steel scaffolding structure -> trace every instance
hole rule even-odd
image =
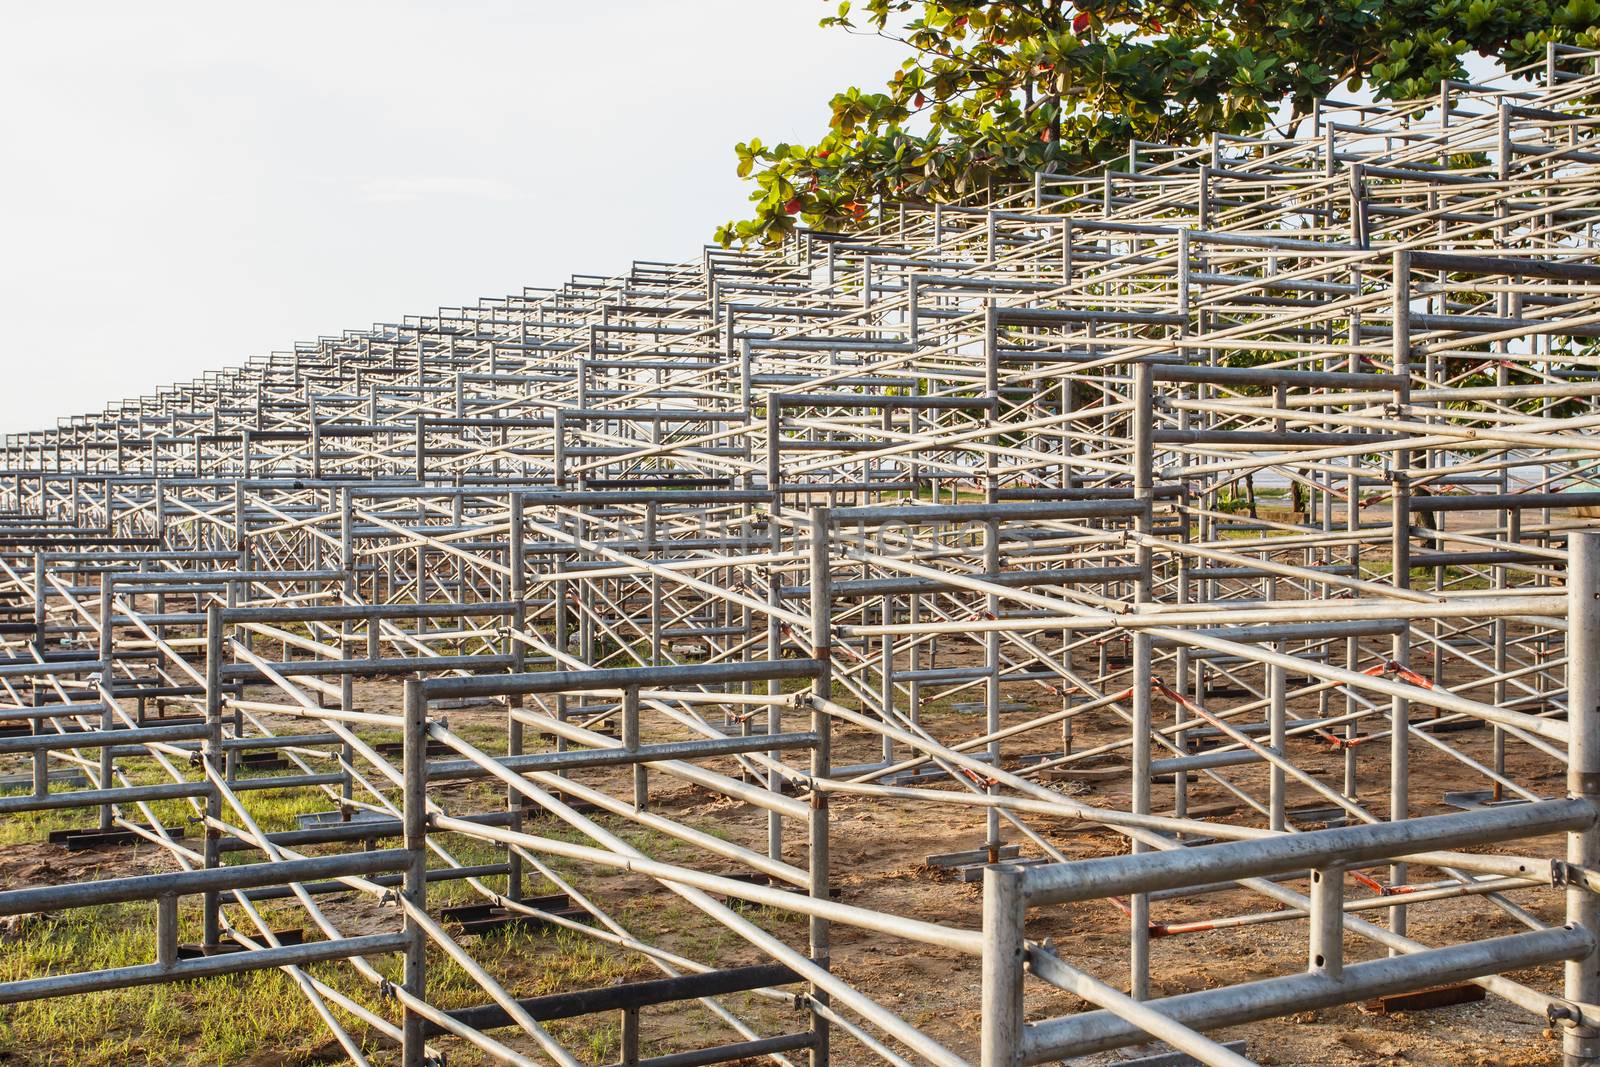
[[[1447,982],[1471,982],[1557,1027],[1567,1063],[1600,1063],[1600,531],[1600,209],[1600,76],[1595,53],[1552,47],[1543,68],[1393,106],[1324,101],[1296,137],[1132,146],[1115,166],[949,204],[882,204],[860,233],[801,232],[775,251],[718,250],[324,338],[5,441],[0,497],[0,756],[20,771],[0,814],[83,808],[100,840],[148,841],[171,859],[173,873],[0,890],[0,916],[154,898],[157,942],[151,964],[0,982],[0,1004],[263,968],[284,968],[353,1062],[437,1063],[452,1048],[508,1063],[579,1063],[544,1023],[620,1012],[620,1063],[670,1067],[740,1060],[1029,1065],[1160,1040],[1207,1065],[1250,1062],[1205,1031]],[[951,886],[940,922],[840,897],[830,805],[846,801],[970,830],[977,849],[936,863],[983,885],[981,909]],[[636,954],[663,977],[528,998],[474,957],[469,941],[516,920]],[[934,1033],[839,966],[829,938],[842,927],[878,951],[979,959],[982,981],[945,990],[981,1016],[981,1031]],[[1158,996],[1167,939],[1304,922],[1309,946],[1276,977]],[[719,967],[634,932],[591,889],[617,870],[745,944],[754,963]],[[1038,937],[1068,903],[1094,900],[1128,932],[1118,974],[1074,958],[1072,937]],[[687,1001],[710,1012],[702,1048],[647,1054],[649,1007]],[[1518,932],[1425,944],[1409,927],[1442,906],[1474,906]],[[264,829],[251,797],[297,790],[315,807],[294,830]],[[481,1003],[443,1006],[428,979],[443,964],[465,972]],[[263,900],[298,906],[316,938],[288,943],[260,910]],[[179,944],[180,902],[193,897],[204,936]],[[348,904],[363,901],[380,932],[350,933]],[[1559,984],[1506,977],[1560,961]],[[438,904],[449,885],[475,895],[467,907]],[[749,1003],[789,1013],[776,1031]],[[451,728],[458,709],[495,729]]]

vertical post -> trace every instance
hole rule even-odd
[[[998,737],[1002,726],[1000,709],[1002,700],[1001,680],[1000,632],[991,628],[984,633],[984,647],[986,731],[992,739],[988,742],[987,753],[991,767],[999,769],[1002,758],[1001,742]],[[999,541],[999,523],[992,518],[984,523],[984,559],[985,575],[988,580],[996,581],[1000,570]],[[986,812],[986,843],[988,864],[1000,862],[1003,842],[999,807],[989,807]],[[991,592],[985,596],[985,612],[988,617],[996,618],[1000,609],[999,598]],[[994,503],[994,480],[990,477],[987,499]],[[998,795],[998,784],[989,784],[984,789],[990,795]]]
[[[1000,708],[1002,703],[1000,637],[998,630],[990,629],[984,633],[984,647],[986,732],[992,738],[987,745],[987,757],[997,771],[1003,758],[999,735],[1002,725]],[[991,429],[997,430],[999,418],[998,309],[991,300],[985,309],[985,397],[992,403],[984,416]],[[1000,572],[999,522],[991,518],[984,523],[984,566],[986,578],[995,582]],[[986,810],[986,837],[987,859],[990,864],[999,863],[1003,844],[1000,811],[996,806]],[[985,502],[992,505],[998,502],[998,481],[996,457],[993,451],[985,451],[983,460]],[[991,593],[985,595],[984,609],[988,618],[997,618],[1000,608],[998,596]],[[994,217],[991,209],[988,218],[988,237],[991,263],[994,249]],[[985,793],[998,794],[998,785],[985,786]]]
[[[1285,668],[1279,664],[1268,665],[1269,711],[1269,747],[1281,758],[1287,758],[1286,749],[1287,688]],[[1271,763],[1269,774],[1269,823],[1271,830],[1282,831],[1286,829],[1286,776],[1282,763]],[[1283,642],[1278,642],[1278,651],[1283,652]]]
[[[1141,629],[1133,634],[1131,651],[1133,672],[1131,797],[1133,811],[1143,815],[1151,812],[1152,647],[1150,638]],[[1149,534],[1152,526],[1153,490],[1153,388],[1149,363],[1137,363],[1134,367],[1134,410],[1132,418],[1134,496],[1144,507],[1135,520],[1140,533]],[[1149,895],[1135,893],[1130,899],[1130,996],[1139,1001],[1147,998],[1149,990]],[[1136,549],[1137,580],[1136,601],[1143,603],[1151,598],[1152,551],[1142,540]],[[1135,840],[1132,847],[1134,852],[1148,851],[1148,847]]]
[[[766,464],[767,474],[767,490],[772,496],[771,509],[773,516],[778,516],[782,507],[782,495],[780,491],[781,477],[780,465],[781,461],[780,435],[781,431],[781,406],[776,393],[768,393],[766,400],[766,429],[765,438],[767,446]]]
[[[238,566],[240,570],[251,570],[251,561],[249,541],[248,518],[246,507],[246,495],[242,483],[235,482],[233,497],[233,548],[238,554]]]
[[[558,489],[566,485],[566,417],[564,409],[557,409],[553,415],[554,429],[552,460],[554,482]]]
[[[1507,696],[1507,686],[1504,676],[1510,668],[1507,642],[1510,632],[1508,619],[1496,618],[1493,623],[1493,668],[1496,679],[1490,696],[1495,706],[1503,706]],[[1509,508],[1503,511],[1500,532],[1501,539],[1508,544],[1515,544],[1521,537],[1521,509]],[[1496,723],[1492,735],[1492,766],[1495,772],[1503,776],[1505,772],[1506,731]],[[1502,316],[1521,315],[1521,295],[1509,299],[1503,293],[1498,311]],[[1510,587],[1510,575],[1508,567],[1496,566],[1493,570],[1493,588],[1500,591]],[[1497,491],[1501,494],[1509,494],[1515,489],[1509,467],[1499,473]],[[1503,359],[1496,368],[1496,386],[1503,388],[1510,384],[1509,369]],[[1492,798],[1497,801],[1503,799],[1501,782],[1495,781],[1492,787]],[[1509,351],[1504,342],[1494,345],[1497,352]],[[1512,284],[1521,284],[1521,278],[1514,278]]]
[[[426,995],[425,931],[408,908],[426,909],[426,705],[420,679],[409,678],[404,685],[403,788],[403,844],[409,855],[404,875],[403,894],[408,907],[404,925],[407,941],[404,960],[403,984],[407,992],[422,1000]],[[423,1017],[407,1007],[403,1015],[402,1067],[425,1067]]]
[[[553,584],[555,607],[554,632],[554,645],[564,654],[570,651],[570,590],[568,580],[559,577]],[[564,550],[553,557],[550,565],[558,569],[558,573],[566,573],[574,556],[572,552]],[[556,696],[557,719],[566,722],[569,696],[564,692]],[[556,414],[558,448],[561,438],[562,416],[559,409]],[[557,734],[557,750],[566,750],[565,734]],[[558,525],[562,532],[566,532],[570,519],[562,515]],[[561,466],[559,461],[556,468],[559,486]],[[581,527],[575,531],[581,534]]]
[[[178,958],[178,896],[172,893],[163,893],[157,896],[156,953],[157,964],[164,969],[169,969],[176,965]]]
[[[775,609],[767,613],[766,653],[769,660],[781,659],[783,633]],[[774,489],[773,501],[765,524],[772,556],[776,558],[781,551],[783,540],[782,527],[777,517],[778,497]],[[782,817],[775,809],[767,812],[768,828],[768,855],[775,860],[782,860]],[[767,586],[767,603],[772,610],[780,606],[782,577],[786,573],[778,564],[769,563],[764,567]],[[767,788],[774,793],[782,793],[783,778],[777,769],[784,753],[774,750],[767,753],[771,764],[767,778]],[[767,709],[767,730],[769,738],[780,734],[782,727],[782,707],[775,700]],[[767,684],[768,696],[777,697],[783,692],[781,679],[770,679]]]
[[[34,638],[39,654],[43,656],[46,646],[46,622],[47,618],[44,575],[45,567],[43,551],[36,551],[33,556]]]
[[[1569,535],[1568,606],[1568,719],[1570,730],[1567,783],[1569,795],[1586,799],[1592,805],[1600,801],[1600,531],[1574,531]],[[1600,1003],[1600,950],[1564,964],[1565,998],[1577,1004]],[[1563,1048],[1565,1067],[1600,1063],[1600,1032],[1579,1024],[1565,1029]],[[1600,930],[1600,898],[1573,878],[1567,889],[1566,919],[1591,931]],[[1568,834],[1567,861],[1588,868],[1600,865],[1600,827],[1593,826]]]
[[[817,697],[831,699],[831,574],[829,564],[829,507],[815,506],[810,512],[810,571],[812,654],[822,665],[814,684]],[[829,900],[828,794],[820,789],[812,790],[808,828],[810,895],[816,899]],[[811,752],[811,776],[819,781],[829,776],[831,759],[831,718],[818,706],[812,712],[811,728],[818,738]],[[812,917],[809,921],[809,946],[812,960],[826,969],[829,965],[830,935],[827,919]],[[814,1009],[810,1019],[815,1040],[811,1052],[811,1067],[827,1067],[830,1057],[828,1021]],[[816,1002],[825,1003],[827,994],[813,985],[811,995]]]
[[[48,793],[49,773],[48,765],[50,749],[40,748],[34,751],[32,757],[32,795],[37,798],[42,798]],[[35,737],[55,732],[43,717],[35,717],[30,720],[30,731]],[[41,698],[36,680],[31,687],[30,704],[36,708],[40,706]]]
[[[343,573],[341,583],[345,604],[354,604],[357,600],[353,528],[353,501],[349,486],[339,490],[340,538],[340,568]],[[340,748],[342,771],[340,815],[341,821],[348,821],[353,811],[353,773],[355,754],[351,745],[344,743]],[[347,712],[355,711],[354,692],[354,674],[346,673],[340,676],[340,709]],[[350,656],[353,633],[351,623],[347,620],[341,623],[341,655]]]
[[[619,1056],[621,1067],[638,1067],[640,1060],[640,1012],[638,1007],[622,1008],[621,1015],[620,1052]]]
[[[1180,327],[1180,335],[1188,334],[1188,319],[1191,304],[1190,297],[1191,273],[1190,256],[1191,230],[1186,227],[1178,231],[1177,269],[1177,293],[1178,313],[1186,320]]]
[[[512,629],[519,632],[526,630],[525,543],[524,500],[520,493],[513,491],[510,497],[508,540],[508,560],[511,571],[509,586],[510,599],[513,603],[511,622]],[[524,747],[524,726],[514,712],[524,704],[522,694],[514,694],[508,697],[507,751],[512,755],[520,755]],[[516,850],[507,846],[508,877],[507,897],[515,902],[523,899],[523,859]],[[514,832],[522,831],[523,798],[517,790],[507,787],[507,800],[510,829]],[[512,673],[521,673],[525,668],[525,644],[512,635],[507,642],[512,659]]]
[[[222,704],[221,683],[223,652],[222,606],[212,603],[206,609],[206,733],[201,745],[202,767],[207,780],[205,799],[206,823],[204,827],[203,862],[206,869],[220,866],[220,832],[215,821],[221,818],[222,799],[218,781],[224,774],[222,738]],[[203,893],[203,949],[215,948],[220,938],[220,896],[215,890]]]
[[[36,550],[33,555],[34,605],[34,638],[36,650],[42,658],[44,651],[43,590],[43,550]],[[41,748],[35,751],[33,758],[33,796],[44,797],[49,792],[49,751]],[[36,709],[43,703],[39,679],[31,679],[29,685],[31,703]],[[47,729],[47,720],[42,716],[36,716],[31,721],[31,730],[35,735],[54,731]],[[22,496],[21,477],[17,477],[18,510],[22,511]],[[103,685],[110,690],[112,684],[109,672],[103,672]]]
[[[623,746],[630,753],[637,754],[640,747],[640,700],[638,687],[630,686],[624,690],[622,733]],[[642,762],[634,762],[631,766],[632,770],[634,806],[636,811],[644,811],[648,806],[648,770]]]
[[[1342,974],[1343,924],[1343,868],[1337,865],[1311,870],[1310,906],[1309,969],[1336,981]]]
[[[1353,471],[1346,480],[1345,526],[1348,533],[1358,534],[1361,524],[1361,477]],[[1342,792],[1353,800],[1357,795],[1358,781],[1357,747],[1352,743],[1343,747],[1344,765]],[[1345,712],[1351,718],[1345,729],[1345,739],[1353,743],[1362,729],[1356,716],[1358,703],[1354,690],[1346,687]],[[1357,637],[1346,638],[1344,667],[1350,670],[1359,670],[1360,642]],[[1347,337],[1352,350],[1359,346],[1362,325],[1359,310],[1351,313]],[[1351,537],[1347,560],[1354,573],[1359,574],[1361,559],[1360,538]],[[1347,370],[1355,372],[1361,368],[1359,357],[1352,351],[1348,358]],[[1359,293],[1362,283],[1362,272],[1352,269],[1349,280]]]
[[[100,626],[97,655],[102,682],[108,692],[113,687],[112,664],[113,609],[112,605],[114,580],[110,574],[102,574],[99,595]],[[112,789],[115,770],[112,746],[104,745],[99,748],[99,786],[103,789]],[[115,728],[112,700],[104,698],[101,702],[101,729],[108,732]],[[113,811],[110,804],[100,805],[99,824],[101,831],[109,831],[112,826]]]
[[[652,666],[660,666],[664,661],[664,646],[663,633],[665,628],[662,611],[662,583],[659,571],[652,571],[649,576],[650,590],[649,604],[650,662]],[[657,502],[651,501],[646,504],[644,532],[645,545],[641,550],[641,555],[647,558],[655,555],[658,535]],[[660,421],[653,424],[653,428],[659,432]]]
[[[895,708],[896,692],[894,682],[895,638],[892,632],[886,632],[882,638],[880,651],[881,701],[886,711]],[[886,595],[881,600],[881,616],[884,627],[890,627],[894,624],[896,616],[894,595]],[[882,740],[881,750],[883,762],[887,764],[894,762],[895,753],[894,740],[886,733]]]
[[[320,481],[323,476],[322,451],[322,438],[320,424],[317,416],[316,401],[314,397],[307,400],[307,413],[310,431],[311,443],[311,467],[310,472],[312,479]]]
[[[1025,959],[1024,929],[1026,906],[1023,869],[998,864],[985,867],[983,880],[982,924],[984,947],[981,968],[981,1042],[980,1067],[1017,1067],[1021,1062],[1021,1042],[1023,1031],[1023,970]]]
[[[1349,192],[1349,217],[1352,242],[1361,248],[1368,248],[1368,212],[1365,196],[1364,167],[1362,163],[1351,163],[1348,170]],[[1329,134],[1329,142],[1331,146],[1333,132],[1330,125]],[[1334,154],[1330,147],[1329,154],[1331,167]]]
[[[1392,518],[1391,545],[1392,564],[1391,583],[1397,589],[1408,589],[1410,582],[1410,489],[1408,469],[1412,458],[1409,448],[1396,450],[1391,473]],[[1393,367],[1400,380],[1395,402],[1404,410],[1410,406],[1409,370],[1410,346],[1411,258],[1408,251],[1397,251],[1393,260]],[[1409,700],[1396,696],[1391,702],[1390,820],[1401,821],[1409,816]],[[1400,666],[1409,666],[1410,652],[1409,628],[1401,628],[1393,637],[1392,658]],[[1406,933],[1407,911],[1403,905],[1389,908],[1390,929],[1397,934]],[[1391,884],[1403,884],[1408,876],[1405,863],[1393,863],[1390,869]]]
[[[426,436],[424,415],[419,414],[416,419],[414,442],[414,476],[418,486],[425,486],[427,473],[426,462]]]

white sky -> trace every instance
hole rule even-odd
[[[717,224],[742,213],[748,189],[733,176],[735,141],[813,140],[825,129],[828,97],[852,83],[876,90],[901,56],[897,45],[816,27],[835,5],[808,0],[523,0],[417,3],[278,0],[274,5],[81,3],[1,2],[0,82],[0,433],[30,429],[306,339],[589,273],[618,273],[633,259],[691,259]]]

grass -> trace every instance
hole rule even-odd
[[[0,1059],[12,1058],[24,1063],[94,1067],[129,1064],[238,1064],[265,1048],[278,1049],[285,1064],[303,1059],[329,1038],[311,1006],[284,972],[268,970],[195,982],[136,987],[14,1005],[0,1012]],[[74,910],[31,923],[0,952],[0,981],[150,963],[154,949],[154,907],[146,904],[121,904]],[[197,903],[180,911],[180,939],[198,940],[200,915]],[[309,970],[325,980],[335,980],[337,965],[317,965]],[[285,910],[277,907],[268,916],[288,921]],[[346,990],[364,1000],[356,988]]]
[[[169,1064],[175,1067],[284,1067],[342,1060],[326,1026],[294,981],[280,970],[270,970],[184,983],[141,986],[0,1007],[0,1063],[80,1065]],[[145,964],[155,956],[154,905],[140,902],[41,915],[0,937],[0,982]],[[516,927],[465,942],[472,956],[519,998],[658,976],[642,957],[570,931]],[[667,892],[639,892],[634,875],[551,858],[550,866],[577,880],[635,934],[718,966],[746,962],[748,949],[735,934],[705,924],[697,911]],[[274,789],[238,793],[252,818],[267,832],[297,829],[297,816],[337,806],[321,789]],[[550,1023],[548,1029],[582,1060],[604,1063],[619,1057],[620,1033],[615,1017],[606,1015]],[[97,808],[27,813],[0,820],[0,845],[40,842],[50,830],[97,825]],[[430,946],[428,998],[445,1009],[488,1002],[490,998],[446,954]],[[655,1039],[646,1020],[646,1052],[674,1050],[723,1025],[693,1004],[652,1012],[665,1027]],[[602,814],[595,821],[654,858],[705,867],[709,858],[694,846],[645,830],[622,818]],[[398,1010],[344,962],[307,967],[307,971],[391,1020]],[[441,785],[436,794],[449,810],[493,810],[504,805],[504,786],[486,780]],[[451,833],[435,836],[460,865],[499,864],[506,855],[501,847]],[[745,916],[792,941],[803,937],[804,921],[783,911],[735,903]],[[455,732],[492,755],[505,752],[504,724],[462,721]],[[378,920],[358,930],[392,929],[399,912],[327,898],[319,901],[342,927],[351,907]],[[118,768],[131,784],[169,783],[171,774],[147,756],[119,758]],[[295,901],[276,901],[259,905],[273,927],[303,927],[311,938],[320,936]],[[430,884],[430,908],[482,900],[463,880]],[[335,1013],[381,1065],[395,1062],[394,1051],[356,1021],[335,1008]],[[186,799],[151,803],[156,819],[169,828],[191,825],[195,809]],[[180,941],[200,940],[200,901],[185,897],[180,910]],[[586,838],[555,820],[535,818],[529,831],[578,842]],[[489,1062],[457,1039],[443,1040],[453,1065]],[[395,955],[371,960],[386,977],[400,979],[400,959]],[[224,853],[228,864],[259,861],[253,850]],[[556,890],[530,873],[526,889],[538,895]],[[399,739],[393,731],[361,730],[368,742]],[[724,838],[729,832],[713,819],[699,828]],[[225,912],[247,930],[254,929],[236,906]],[[505,890],[504,875],[482,880],[496,893]],[[784,681],[785,691],[806,687],[807,679]],[[238,824],[238,814],[225,804],[223,819]],[[387,780],[368,770],[367,780],[388,787]],[[198,780],[198,772],[180,764],[187,780]],[[244,779],[293,771],[244,773]],[[430,867],[448,865],[431,855]]]
[[[316,1012],[289,977],[276,969],[186,983],[143,986],[19,1004],[0,1012],[0,1061],[84,1067],[136,1064],[226,1067],[246,1063],[314,1063],[331,1039]],[[154,948],[154,907],[145,903],[79,909],[28,923],[0,952],[0,981],[150,963]],[[570,931],[548,932],[513,926],[500,934],[470,941],[471,955],[521,997],[608,985],[655,974],[641,959]],[[490,999],[456,962],[429,946],[429,1001],[448,1010],[483,1003]],[[617,1055],[618,1032],[614,1021],[590,1017],[551,1025],[562,1041],[604,1063]],[[396,1013],[344,964],[334,963],[308,967],[308,971],[389,1018]],[[262,909],[274,926],[303,924],[302,912],[292,905],[280,904]],[[197,904],[181,910],[180,939],[198,940],[200,915]],[[372,960],[391,981],[400,979],[398,956]],[[343,1021],[383,1059],[386,1047],[345,1017]],[[474,1061],[451,1055],[451,1063]]]
[[[0,1061],[52,1065],[162,1064],[177,1067],[292,1067],[340,1058],[313,1006],[284,972],[269,970],[178,984],[151,985],[20,1004],[0,1010]],[[142,902],[72,910],[32,919],[0,943],[0,982],[150,963],[155,945],[154,905]],[[474,958],[519,998],[601,986],[658,975],[641,957],[571,931],[512,926],[493,936],[472,938],[465,944]],[[666,892],[636,893],[624,873],[552,859],[552,866],[584,882],[632,932],[717,966],[743,962],[745,945],[731,931],[707,927],[694,908]],[[591,1016],[548,1024],[553,1035],[586,1062],[611,1063],[620,1053],[619,1025],[613,1016]],[[428,1000],[446,1010],[484,1003],[490,999],[457,963],[430,945]],[[296,814],[329,806],[320,794],[302,790],[242,794],[254,817],[268,830],[292,827]],[[645,853],[670,862],[706,862],[697,848],[604,814],[596,821]],[[343,962],[308,967],[309,972],[391,1020],[396,1010]],[[674,1008],[664,1041],[645,1034],[646,1050],[668,1051],[715,1021],[689,1022],[697,1007]],[[446,833],[438,838],[460,864],[499,863],[505,854],[495,845]],[[791,939],[803,935],[804,921],[783,911],[735,903],[748,918]],[[313,928],[296,902],[278,901],[258,905],[271,926]],[[465,882],[432,883],[428,900],[432,908],[481,899]],[[341,1011],[336,1014],[381,1065],[393,1062],[393,1050]],[[491,806],[501,792],[492,784],[477,782],[459,786],[459,799],[476,808]],[[199,900],[186,898],[180,908],[180,941],[200,940]],[[487,1062],[467,1045],[446,1040],[452,1065]],[[540,820],[535,833],[581,841],[582,835],[552,820]],[[387,978],[400,980],[400,958],[392,955],[371,960]],[[5,832],[36,841],[44,817],[24,828],[8,819]],[[130,761],[130,776],[143,781],[160,768]],[[366,909],[388,928],[399,913]],[[551,893],[555,887],[530,877],[530,893]],[[227,853],[228,862],[251,862],[255,853]],[[339,922],[338,897],[322,901]],[[502,875],[485,881],[497,891],[505,887]],[[725,834],[725,829],[708,820],[704,831]],[[251,928],[236,908],[227,913]]]

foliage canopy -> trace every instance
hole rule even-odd
[[[1593,46],[1600,42],[1600,0],[968,0],[867,0],[858,13],[847,0],[820,24],[852,32],[881,34],[904,44],[908,54],[880,93],[852,87],[833,96],[828,132],[814,145],[764,144],[758,137],[736,146],[739,176],[755,181],[753,216],[717,229],[719,242],[777,243],[802,220],[812,228],[848,229],[862,220],[874,199],[949,200],[988,182],[1026,180],[1038,169],[1072,170],[1123,155],[1130,140],[1191,143],[1212,133],[1258,133],[1286,111],[1291,126],[1309,111],[1314,100],[1345,83],[1366,84],[1383,100],[1409,99],[1437,92],[1441,79],[1463,79],[1467,57],[1477,54],[1513,67],[1543,59],[1547,41]]]

